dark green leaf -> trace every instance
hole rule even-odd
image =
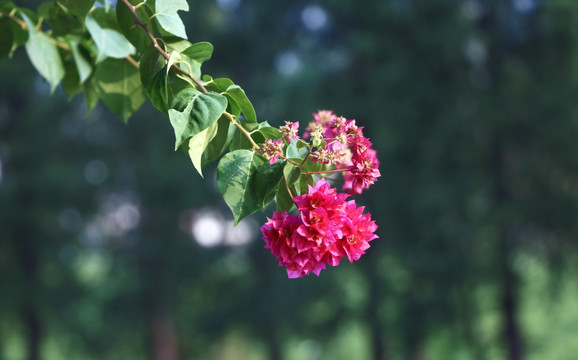
[[[28,26],[29,36],[28,40],[25,45],[28,56],[36,69],[51,85],[51,91],[52,93],[63,77],[65,73],[64,66],[57,47],[51,40],[49,36],[41,32],[37,32],[34,25],[27,15],[21,13]]]
[[[200,132],[218,120],[224,112],[227,105],[227,101],[225,97],[217,93],[211,92],[207,93],[203,93],[191,88],[183,90],[176,95],[168,112],[170,120],[175,132],[176,141],[175,144],[175,151],[179,147],[182,142]]]
[[[86,15],[93,5],[95,0],[59,0],[59,2],[65,7],[74,15],[83,20]]]
[[[212,79],[208,81],[204,80],[208,82],[204,85],[208,90],[209,88],[213,91],[220,92],[226,92],[229,87],[233,85],[234,85],[233,81],[227,78],[215,78],[217,79]]]
[[[230,147],[231,150],[246,149],[252,149],[252,145],[250,141],[243,132],[237,129],[236,128]],[[251,134],[252,139],[258,144],[264,143],[265,139],[262,134],[257,131]],[[258,125],[254,123],[241,122],[240,125],[244,127],[247,131],[251,132],[256,129],[257,129]]]
[[[145,85],[145,90],[152,104],[158,109],[162,112],[167,113],[169,109],[169,98],[167,84],[167,75],[165,69],[160,69]]]
[[[281,181],[278,188],[276,196],[276,206],[277,212],[290,211],[294,204],[293,200],[286,187],[284,181]]]
[[[312,175],[308,174],[301,174],[298,181],[295,184],[295,188],[298,192],[298,194],[292,194],[295,196],[301,195],[307,193],[309,188],[309,186],[313,186],[314,184],[314,180]]]
[[[38,7],[38,16],[42,18],[50,24],[53,32],[51,34],[53,37],[62,36],[73,33],[82,33],[82,24],[78,17],[76,17],[59,3],[53,2],[45,2]]]
[[[188,38],[187,37],[184,25],[177,12],[180,10],[188,11],[189,7],[186,0],[159,0],[155,2],[155,16],[162,28],[168,32],[184,39]]]
[[[202,63],[210,59],[212,55],[213,51],[213,45],[208,42],[199,42],[193,44],[181,52],[191,59],[197,62]]]
[[[253,187],[259,206],[263,209],[271,203],[274,199],[278,189],[280,180],[283,178],[283,162],[279,161],[273,164],[269,164],[269,161],[260,155],[255,155],[254,161],[255,163],[255,173],[251,181],[251,186]]]
[[[259,126],[259,131],[265,138],[274,139],[280,139],[282,136],[278,129],[267,125],[265,126]]]
[[[249,122],[256,123],[257,121],[256,114],[252,104],[247,97],[244,91],[237,85],[231,85],[226,92],[236,103],[240,108],[245,117],[246,121]]]
[[[62,87],[64,91],[68,96],[69,100],[77,94],[82,91],[82,86],[80,82],[78,72],[74,63],[72,60],[64,62],[65,70],[65,75],[62,81]]]
[[[257,156],[254,152],[247,150],[237,150],[225,154],[217,166],[217,183],[220,192],[233,214],[236,224],[245,217],[261,209],[261,207],[254,192],[254,188],[251,183],[251,179],[254,175],[255,171],[255,160]]]
[[[145,94],[139,78],[139,71],[127,61],[118,59],[107,59],[96,66],[95,78],[99,96],[109,108],[126,122],[131,115],[141,106],[145,99]]]
[[[225,150],[229,136],[228,137],[232,125],[229,120],[226,116],[221,116],[217,122],[218,126],[218,131],[215,137],[209,144],[203,156],[203,165],[216,160],[223,152]]]
[[[116,11],[117,20],[122,34],[124,34],[131,44],[137,49],[142,52],[151,44],[151,41],[142,27],[136,26],[134,17],[130,10],[120,1],[118,1]],[[147,4],[144,5],[135,10],[143,23],[148,24],[150,19],[146,9]],[[142,2],[141,0],[128,0],[132,5],[136,5]]]
[[[13,43],[14,42],[13,33],[10,24],[11,20],[6,17],[1,17],[0,20],[0,59],[1,59],[9,55],[12,49]]]
[[[154,46],[150,45],[143,52],[140,59],[139,66],[140,76],[142,84],[145,85],[162,69],[166,66],[167,62],[165,58],[160,54]]]
[[[283,170],[283,173],[287,183],[289,186],[295,183],[299,178],[301,174],[300,168],[290,163],[286,163],[286,164]]]
[[[94,73],[82,84],[83,92],[85,98],[87,109],[87,116],[92,111],[98,102],[99,94],[97,85],[95,80]]]

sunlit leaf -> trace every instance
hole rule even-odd
[[[203,178],[202,167],[202,162],[203,154],[209,143],[214,139],[217,134],[218,130],[218,122],[216,122],[211,125],[202,131],[196,134],[190,139],[189,144],[189,156],[195,168]]]
[[[25,45],[28,56],[36,69],[51,85],[51,92],[53,92],[57,85],[63,78],[65,74],[64,66],[56,45],[51,40],[49,36],[44,33],[36,31],[35,26],[26,14],[22,13],[22,17],[26,22],[28,28],[29,36],[28,40]]]
[[[124,36],[118,32],[114,30],[101,27],[93,17],[87,15],[85,22],[85,24],[89,32],[96,44],[98,52],[96,61],[99,62],[108,57],[120,59],[130,55],[133,50],[132,46]]]
[[[77,69],[79,82],[82,83],[89,77],[92,71],[92,65],[90,62],[88,54],[85,53],[83,49],[80,45],[80,38],[75,36],[66,36],[67,43],[71,49],[74,61]]]
[[[188,38],[187,37],[184,25],[177,12],[180,10],[188,11],[189,7],[186,0],[157,0],[155,3],[155,16],[162,28],[168,32],[184,39]]]

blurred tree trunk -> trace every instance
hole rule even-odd
[[[502,241],[504,248],[502,252],[502,276],[503,280],[502,285],[502,307],[504,322],[504,335],[506,340],[510,360],[523,360],[523,346],[521,333],[518,324],[517,314],[518,306],[518,299],[516,290],[517,286],[516,276],[511,266],[510,261],[512,252],[508,243],[508,238],[504,234]]]
[[[494,195],[498,215],[500,218],[496,219],[496,223],[501,227],[498,242],[499,271],[498,275],[501,288],[501,302],[504,331],[503,335],[505,340],[508,353],[508,360],[519,360],[523,359],[523,342],[521,332],[518,325],[517,312],[518,305],[516,276],[512,268],[511,259],[514,252],[514,240],[511,235],[512,219],[509,213],[512,200],[507,173],[507,164],[505,164],[506,152],[506,147],[503,142],[499,139],[499,135],[495,134],[496,139],[494,143],[493,162],[495,180]]]
[[[18,254],[23,275],[24,287],[21,312],[22,321],[24,325],[27,348],[27,360],[40,360],[41,328],[41,323],[38,308],[38,291],[39,287],[38,260],[38,255],[33,244],[34,235],[29,225],[21,225],[17,228],[15,240],[18,239]],[[26,193],[20,195],[27,204]]]
[[[154,320],[153,327],[155,346],[155,360],[175,360],[179,359],[178,350],[178,341],[171,317],[166,313],[159,313]]]
[[[379,292],[379,281],[374,275],[371,282],[370,297],[369,295],[370,301],[368,308],[368,322],[370,325],[371,336],[372,358],[375,360],[387,360],[386,350],[385,337],[382,321],[379,314],[379,308],[380,308],[382,299]]]

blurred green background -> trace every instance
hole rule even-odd
[[[500,359],[572,360],[578,357],[578,4],[573,0],[329,0],[325,1],[267,0],[189,0],[190,12],[182,14],[191,41],[210,41],[215,47],[213,58],[203,69],[215,77],[229,77],[246,89],[260,119],[280,126],[284,120],[301,122],[302,130],[317,109],[331,109],[364,125],[379,154],[382,178],[356,201],[367,206],[379,226],[379,237],[359,262],[325,270],[321,274],[291,281],[264,247],[258,229],[268,214],[256,214],[233,230],[231,216],[216,188],[214,165],[202,180],[184,153],[173,153],[173,132],[167,118],[147,103],[126,126],[100,104],[87,118],[82,95],[68,102],[60,88],[50,97],[48,85],[36,74],[23,49],[0,63],[0,360],[106,359],[199,360],[269,359],[273,360]],[[40,1],[16,1],[16,5],[35,9]]]

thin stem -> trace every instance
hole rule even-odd
[[[148,25],[143,22],[140,18],[136,11],[136,8],[127,0],[121,0],[123,4],[127,7],[133,16],[136,25],[143,29],[150,40],[154,48],[168,61],[170,60],[170,56],[159,44],[157,40],[149,29]],[[189,73],[181,69],[177,64],[173,64],[172,67],[175,71],[184,75],[188,77],[204,92],[208,92],[201,82]]]
[[[302,174],[324,174],[342,172],[346,170],[347,169],[333,169],[333,170],[315,171],[301,171]]]
[[[308,152],[308,153],[301,163],[300,166],[300,167],[304,165],[305,163],[309,158],[312,152],[312,146],[306,143],[305,143],[309,151]]]
[[[225,111],[224,114],[227,118],[228,117],[232,124],[238,128],[248,139],[251,143],[253,148],[253,150],[257,150],[260,148],[258,144],[253,140],[250,134],[240,123],[236,121],[234,116],[231,114]]]
[[[292,193],[285,177],[284,175],[283,178],[283,179],[286,189],[292,200],[294,199],[294,197]]]
[[[132,65],[136,68],[139,69],[140,65],[139,67],[138,61],[137,63],[130,55],[128,56],[126,56],[125,59],[126,60]]]
[[[6,12],[7,11],[1,10],[0,9],[0,14],[1,14],[9,18],[15,22],[24,30],[28,29],[27,28],[27,26],[25,22],[14,15],[14,14]]]
[[[294,161],[289,158],[286,157],[282,155],[280,157],[290,163],[298,167],[300,167],[303,165],[299,163]]]

